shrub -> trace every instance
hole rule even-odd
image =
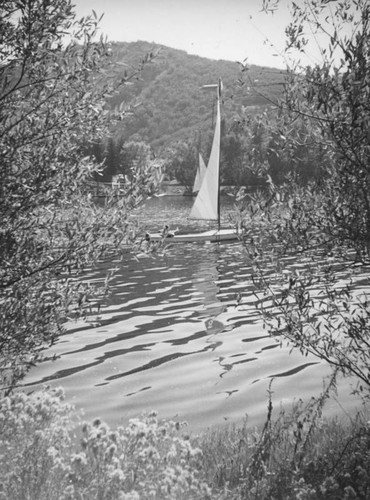
[[[210,489],[201,478],[202,452],[192,444],[189,438],[181,435],[182,424],[170,421],[160,422],[154,412],[130,421],[129,425],[112,430],[98,419],[82,426],[82,438],[78,447],[72,435],[73,417],[70,406],[63,403],[63,394],[61,390],[45,391],[28,395],[19,392],[0,401],[0,441],[1,445],[0,466],[2,473],[0,491],[0,499],[13,500],[31,499],[44,500],[73,500],[82,498],[111,500],[171,499],[210,498]]]
[[[59,389],[50,392],[46,390],[29,396],[22,392],[17,392],[10,396],[0,399],[0,500],[17,499],[46,499],[51,500],[58,499],[65,472],[65,450],[71,446],[71,436],[70,432],[72,425],[71,407],[63,402],[63,392]]]

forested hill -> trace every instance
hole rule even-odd
[[[148,53],[160,51],[151,63],[146,64],[140,78],[133,80],[133,85],[127,85],[110,101],[113,107],[125,102],[136,102],[134,113],[122,121],[115,134],[127,140],[140,140],[150,144],[156,149],[162,146],[167,146],[179,139],[185,139],[202,130],[209,131],[212,119],[215,90],[201,90],[201,86],[218,82],[220,76],[224,85],[222,115],[230,125],[234,119],[240,119],[241,113],[254,114],[271,105],[270,101],[276,101],[282,90],[283,71],[271,68],[252,66],[242,73],[240,64],[222,60],[213,60],[189,54],[183,51],[145,42],[135,42],[131,43],[117,42],[112,44],[112,56],[118,67],[122,66],[122,72],[130,73]]]

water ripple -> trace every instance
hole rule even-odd
[[[269,380],[274,377],[274,393],[278,400],[292,401],[299,397],[309,397],[321,390],[322,378],[329,373],[327,366],[310,357],[304,357],[283,347],[266,333],[255,308],[257,302],[250,279],[252,271],[246,263],[241,246],[237,242],[219,245],[201,245],[187,244],[168,248],[165,255],[139,261],[128,253],[124,261],[114,263],[118,270],[111,282],[113,292],[90,322],[69,322],[66,333],[47,353],[49,357],[56,355],[57,361],[47,360],[32,370],[25,381],[25,386],[35,388],[45,383],[64,386],[68,399],[84,410],[89,418],[99,415],[111,425],[135,416],[143,410],[156,409],[162,417],[171,417],[176,414],[195,428],[241,418],[248,412],[251,423],[257,423],[264,418]],[[85,278],[91,282],[103,282],[109,263],[102,263],[101,267],[89,270]],[[164,221],[158,218],[159,229]],[[151,210],[159,217],[159,211]],[[192,200],[183,200],[184,205]]]

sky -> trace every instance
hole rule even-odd
[[[94,9],[98,15],[105,13],[101,23],[101,32],[107,35],[109,40],[130,42],[138,40],[156,43],[212,59],[222,59],[285,69],[286,65],[282,54],[285,44],[285,27],[288,23],[289,14],[285,6],[285,1],[281,0],[282,5],[272,15],[261,12],[262,0],[73,0],[78,17],[88,14]]]

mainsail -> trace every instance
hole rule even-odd
[[[196,176],[194,182],[193,189],[193,193],[198,193],[202,184],[206,169],[206,166],[202,157],[200,153],[199,154],[199,163],[197,169]]]
[[[219,220],[219,170],[220,148],[221,118],[220,113],[221,79],[217,85],[207,85],[206,88],[217,88],[217,112],[214,136],[212,146],[211,152],[207,168],[204,176],[203,181],[190,213],[190,218],[213,220]]]

